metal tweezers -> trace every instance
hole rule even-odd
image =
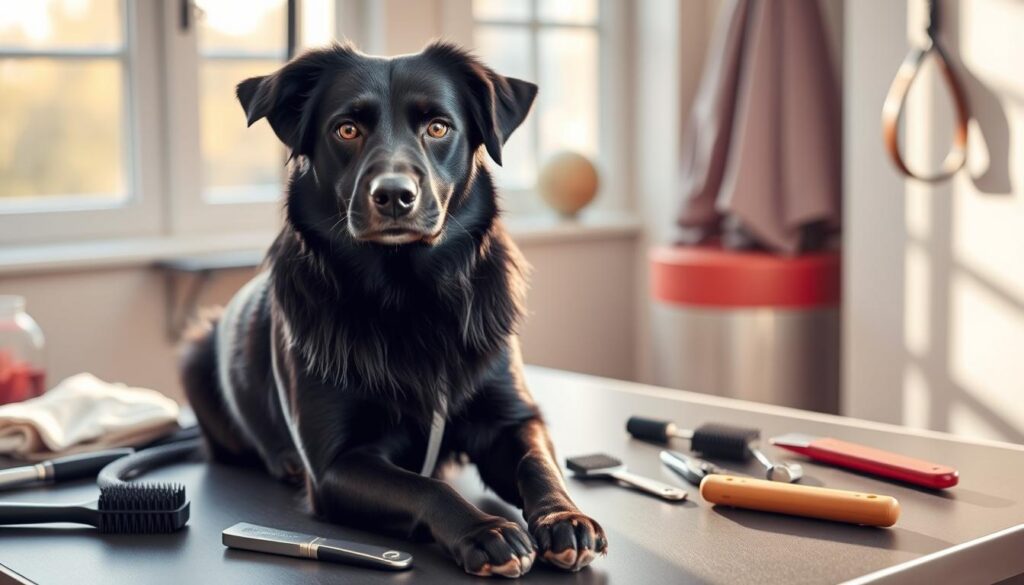
[[[705,476],[713,474],[738,475],[738,474],[719,467],[707,461],[686,455],[677,451],[665,450],[660,452],[660,460],[668,467],[677,473],[690,483],[696,486],[700,485],[701,481]]]

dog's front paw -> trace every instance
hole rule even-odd
[[[548,513],[538,517],[530,523],[530,531],[536,542],[540,556],[546,561],[564,570],[577,571],[590,564],[597,556],[607,554],[607,538],[601,526],[595,521],[577,510],[566,510]]]
[[[516,578],[527,573],[533,565],[536,553],[530,537],[518,524],[500,517],[490,517],[483,522],[475,525],[457,539],[452,549],[452,553],[457,563],[468,573],[480,576],[498,575],[511,578]]]

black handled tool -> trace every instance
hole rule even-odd
[[[672,422],[633,416],[627,420],[626,429],[634,438],[660,443],[667,443],[672,437],[689,441],[691,450],[712,457],[738,461],[747,461],[753,456],[749,446],[760,438],[760,433],[757,429],[712,423],[703,425],[693,430],[680,429]]]
[[[673,438],[688,440],[691,450],[704,456],[736,461],[748,461],[752,456],[764,467],[767,479],[790,483],[798,481],[803,475],[802,465],[794,463],[773,463],[759,448],[760,431],[758,429],[713,423],[704,424],[693,430],[680,429],[673,422],[634,416],[628,419],[626,429],[635,438],[664,444]]]
[[[109,463],[133,453],[135,449],[129,448],[118,448],[66,456],[45,461],[32,465],[23,466],[0,470],[0,490],[33,483],[52,483],[96,476],[99,471]]]

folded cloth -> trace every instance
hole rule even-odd
[[[175,401],[154,390],[104,382],[91,374],[83,373],[68,378],[40,397],[0,406],[0,454],[30,461],[39,461],[58,456],[109,448],[141,445],[170,433],[178,428],[179,407]]]

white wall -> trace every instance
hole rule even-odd
[[[637,210],[645,227],[644,240],[636,255],[636,279],[639,286],[636,313],[639,333],[636,354],[639,380],[655,384],[652,344],[658,337],[656,329],[664,324],[653,318],[648,282],[649,278],[647,251],[652,246],[665,244],[671,241],[679,206],[678,179],[682,130],[699,82],[707,42],[717,3],[704,0],[640,0],[634,4],[634,76],[630,81],[635,84],[633,113],[635,117],[633,177]]]
[[[52,382],[81,371],[90,371],[105,379],[154,388],[182,400],[175,367],[175,345],[165,335],[164,306],[165,294],[163,274],[149,267],[127,268],[0,277],[0,294],[26,295],[29,313],[39,322],[47,337],[49,375]],[[534,268],[528,300],[529,318],[522,332],[524,359],[531,363],[624,379],[633,378],[634,327],[630,317],[635,302],[632,275],[635,240],[634,235],[620,234],[573,241],[552,241],[523,244],[522,250]],[[224,303],[252,274],[248,270],[220,272],[200,302],[204,305]]]
[[[1010,0],[942,1],[946,46],[963,61],[957,72],[964,77],[977,123],[971,126],[969,168],[945,185],[930,186],[902,180],[884,155],[880,135],[880,107],[889,83],[906,50],[908,35],[918,39],[925,22],[924,1],[896,2],[889,0],[860,0],[846,3],[846,78],[844,340],[844,411],[851,415],[976,436],[1024,442],[1024,364],[1020,349],[1024,344],[1024,75],[1024,48],[1018,40],[1024,28],[1024,4]],[[912,163],[935,169],[948,144],[953,129],[950,103],[930,67],[910,96],[905,139]]]

